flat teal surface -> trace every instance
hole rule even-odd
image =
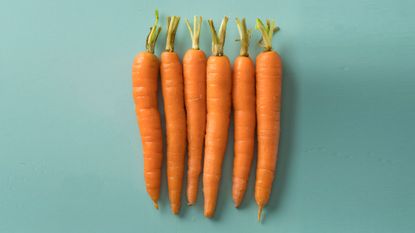
[[[410,0],[389,1],[385,0],[303,0],[231,1],[219,0],[201,1],[77,0],[69,1],[33,0],[0,1],[0,233],[54,233],[205,232],[364,233],[415,233],[415,122],[415,27],[414,2]],[[197,206],[189,208],[183,205],[181,216],[173,216],[170,212],[164,175],[159,211],[155,210],[144,188],[141,146],[131,93],[131,65],[134,55],[143,49],[145,37],[152,22],[155,7],[160,10],[162,23],[165,29],[166,16],[175,14],[189,19],[195,14],[213,18],[217,25],[225,14],[230,16],[225,52],[233,61],[239,50],[235,18],[246,16],[249,26],[253,26],[255,17],[275,19],[282,29],[273,42],[284,61],[282,133],[278,175],[264,221],[260,224],[256,220],[257,208],[252,194],[254,176],[250,180],[250,187],[241,209],[235,209],[231,200],[232,134],[230,135],[216,217],[211,220],[203,218],[201,192]],[[177,37],[176,50],[181,55],[191,46],[190,40],[182,20]],[[210,55],[210,37],[207,24],[203,24],[201,47]],[[165,37],[164,31],[157,45],[157,54],[164,48]],[[260,50],[256,44],[252,44],[251,53],[254,57]],[[259,33],[255,32],[252,40],[258,41]]]

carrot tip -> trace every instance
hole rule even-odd
[[[180,211],[180,204],[175,204],[171,203],[171,210],[173,214],[178,215]]]
[[[263,207],[261,206],[259,206],[258,211],[258,222],[261,222],[261,218]]]
[[[172,210],[172,212],[174,215],[178,215],[179,213],[179,211],[177,210]]]
[[[234,197],[233,196],[234,207],[237,208],[239,207],[242,201],[241,195],[233,195]]]
[[[160,209],[159,208],[158,202],[154,201],[153,202],[154,206],[156,209]]]
[[[204,212],[204,216],[207,218],[212,218],[214,214],[214,212],[210,210],[205,210]]]

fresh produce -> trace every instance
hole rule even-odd
[[[233,85],[232,94],[234,118],[234,159],[232,185],[232,194],[235,207],[238,207],[242,201],[247,188],[248,181],[254,152],[254,143],[256,120],[256,116],[255,75],[255,69],[254,64],[248,53],[249,43],[251,31],[247,29],[245,18],[241,20],[235,18],[240,36],[241,49],[240,50],[240,55],[235,59],[233,67]]]
[[[231,81],[231,67],[228,57],[224,55],[223,49],[225,44],[226,26],[229,18],[224,17],[219,30],[219,34],[217,34],[212,20],[208,20],[212,36],[212,55],[208,58],[207,65],[207,120],[205,142],[204,168],[203,177],[204,209],[204,215],[207,217],[212,217],[215,211],[219,187],[222,171],[222,165],[227,145],[231,106],[231,92],[232,88]]]
[[[194,16],[193,27],[189,20],[185,21],[193,45],[184,54],[183,65],[174,49],[175,39],[180,17],[174,16],[167,18],[167,35],[165,51],[162,52],[160,61],[154,53],[156,42],[161,30],[158,24],[159,16],[156,10],[156,19],[146,39],[146,51],[138,53],[134,59],[132,69],[133,95],[143,148],[145,188],[157,209],[159,200],[163,150],[162,128],[158,106],[158,76],[160,71],[166,126],[167,182],[171,211],[175,214],[180,213],[184,174],[186,162],[186,146],[188,145],[186,198],[189,206],[196,203],[198,194],[199,178],[202,172],[203,181],[204,215],[209,218],[214,217],[220,187],[223,163],[227,146],[231,112],[232,107],[234,114],[234,150],[232,184],[232,196],[235,207],[240,207],[246,193],[254,155],[255,135],[256,130],[258,144],[255,187],[255,200],[258,206],[258,221],[260,221],[263,209],[269,202],[277,167],[280,132],[281,92],[282,86],[282,60],[272,46],[273,35],[279,30],[274,21],[266,20],[265,24],[258,18],[255,25],[262,37],[260,44],[263,50],[256,58],[256,65],[248,53],[251,33],[247,28],[245,18],[235,20],[240,36],[240,52],[234,62],[232,71],[230,62],[224,51],[226,32],[228,17],[224,17],[217,33],[211,18],[208,22],[212,37],[212,54],[207,59],[199,44],[202,21],[202,17]]]
[[[187,130],[188,152],[187,190],[187,197],[188,205],[192,205],[196,203],[199,183],[199,177],[202,170],[203,149],[206,125],[206,69],[207,61],[205,53],[199,48],[199,40],[202,21],[202,17],[195,16],[194,18],[193,31],[188,20],[185,21],[189,31],[192,41],[192,48],[185,53],[183,60],[184,84],[185,102],[187,117]]]
[[[158,25],[158,13],[156,10],[156,20],[151,28],[146,41],[146,51],[140,53],[135,56],[132,67],[132,83],[133,89],[132,91],[135,105],[135,109],[141,136],[143,149],[144,167],[144,174],[146,189],[154,204],[155,208],[158,208],[158,202],[160,190],[161,172],[163,154],[162,131],[157,95],[158,87],[159,60],[154,54],[154,48],[161,29]]]
[[[257,19],[256,28],[261,32],[262,36],[261,45],[264,49],[256,58],[256,90],[257,96],[256,100],[257,118],[258,155],[256,174],[255,193],[255,199],[258,206],[258,220],[260,220],[262,210],[269,200],[271,192],[277,164],[280,133],[280,116],[281,94],[282,68],[281,58],[277,52],[272,50],[272,38],[274,34],[279,29],[276,25],[274,21],[267,20],[265,25],[260,19]]]
[[[180,17],[174,16],[168,18],[166,49],[161,55],[161,64],[160,68],[162,85],[162,90],[166,123],[167,153],[167,176],[168,190],[171,209],[174,214],[178,214],[181,206],[181,193],[183,182],[186,146],[186,116],[184,102],[184,93],[182,67],[178,55],[174,51],[174,41],[177,28],[179,23]]]

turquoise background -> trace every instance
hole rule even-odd
[[[114,1],[88,0],[61,1],[53,0],[29,1],[0,1],[0,233],[89,232],[257,232],[354,233],[387,232],[406,233],[415,232],[415,193],[414,148],[415,90],[414,67],[415,51],[414,2],[410,0],[325,0],[229,1],[221,0],[199,1],[149,1],[127,0]],[[164,29],[167,15],[176,14],[188,19],[195,14],[213,18],[217,25],[224,15],[230,16],[225,51],[233,61],[239,50],[234,18],[245,16],[252,28],[255,17],[275,19],[282,29],[273,42],[284,61],[282,132],[278,176],[262,225],[256,221],[257,208],[252,195],[253,175],[250,180],[250,187],[242,207],[235,210],[231,199],[232,133],[229,141],[216,217],[211,220],[203,218],[201,193],[197,206],[189,208],[184,206],[180,216],[170,214],[164,177],[159,211],[155,210],[144,189],[140,138],[136,122],[131,92],[131,65],[134,55],[143,49],[145,37],[152,22],[155,7],[160,10]],[[181,55],[191,46],[183,20],[178,31],[176,50]],[[206,22],[202,32],[201,47],[210,55],[210,36]],[[164,31],[157,45],[157,54],[165,47]],[[253,42],[250,53],[255,56],[260,50]],[[258,41],[259,33],[255,31],[253,40]]]

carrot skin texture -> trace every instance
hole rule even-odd
[[[206,68],[207,60],[205,54],[202,50],[189,49],[185,54],[183,60],[185,102],[187,117],[188,162],[187,181],[187,199],[189,205],[195,204],[197,199],[199,181],[199,177],[202,169],[202,160],[206,123]]]
[[[212,217],[215,211],[218,191],[222,172],[222,165],[227,144],[230,118],[231,104],[231,91],[232,87],[231,80],[231,68],[229,60],[226,56],[209,56],[207,63],[207,121],[205,141],[205,152],[203,178],[204,208],[204,215],[207,217]]]
[[[153,54],[148,52],[140,52],[134,59],[132,67],[133,98],[134,98],[136,114],[141,136],[143,148],[144,168],[144,175],[147,192],[153,201],[156,208],[158,208],[157,202],[159,198],[161,175],[161,171],[163,155],[162,136],[162,130],[158,105],[157,93],[158,87],[159,61],[157,57]]]
[[[277,52],[273,51],[259,53],[256,59],[256,67],[257,115],[258,155],[255,190],[255,198],[260,210],[268,203],[272,188],[272,184],[274,179],[278,156],[278,151],[280,132],[280,117],[282,70],[282,66],[281,59]]]
[[[256,120],[256,111],[255,82],[255,68],[251,58],[244,56],[239,56],[235,59],[233,73],[233,87],[232,91],[234,115],[234,155],[232,196],[236,208],[238,207],[242,201],[247,187],[254,151],[254,144]]]
[[[186,146],[186,116],[184,106],[182,65],[177,54],[173,52],[163,52],[161,55],[161,69],[162,89],[166,122],[167,152],[167,176],[170,205],[173,213],[178,214],[180,210],[181,202],[181,193],[183,181]]]

